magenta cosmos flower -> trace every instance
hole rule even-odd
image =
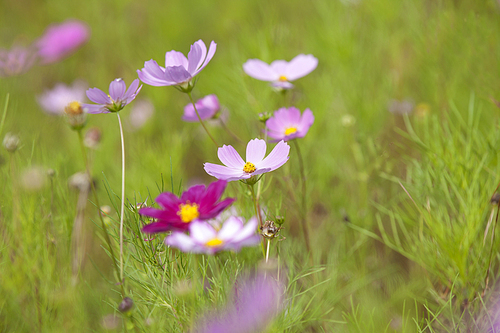
[[[32,67],[36,59],[36,55],[32,49],[18,46],[13,46],[10,50],[0,49],[0,77],[6,77],[13,76],[21,74],[25,72]]]
[[[154,200],[160,205],[161,209],[149,207],[143,208],[139,210],[140,214],[158,219],[157,221],[143,227],[142,231],[146,233],[158,233],[173,230],[179,230],[184,231],[188,229],[190,222],[197,220],[206,220],[214,218],[221,212],[236,200],[233,198],[229,198],[219,201],[227,185],[227,181],[218,181],[211,183],[206,189],[205,185],[196,185],[191,187],[182,194],[180,198],[169,192],[162,193]]]
[[[166,53],[165,60],[165,67],[159,66],[157,62],[153,60],[146,61],[142,70],[136,70],[141,81],[149,85],[156,86],[179,86],[185,91],[190,91],[193,86],[191,80],[207,65],[214,55],[216,48],[216,43],[212,40],[208,53],[205,43],[200,39],[192,45],[187,58],[182,53],[173,50]]]
[[[78,20],[68,20],[60,24],[55,24],[48,27],[44,33],[35,43],[38,49],[38,54],[42,64],[47,64],[56,62],[68,56],[86,43],[90,35],[90,27],[85,23]]]
[[[43,109],[45,111],[50,114],[57,115],[63,115],[65,109],[69,103],[74,102],[83,102],[86,97],[85,92],[88,86],[85,82],[78,80],[73,82],[71,86],[66,85],[62,83],[58,83],[54,88],[50,90],[46,90],[44,93],[37,97],[37,101]]]
[[[256,218],[251,218],[245,225],[242,218],[232,216],[222,224],[221,229],[216,229],[206,221],[193,221],[189,226],[189,235],[181,232],[175,232],[171,235],[165,238],[165,244],[178,248],[183,252],[200,253],[204,253],[212,255],[223,250],[233,250],[237,252],[243,247],[256,245],[260,243],[260,236],[256,232],[258,222]]]
[[[89,88],[86,93],[88,98],[98,105],[92,104],[83,104],[83,106],[86,110],[86,112],[95,114],[98,113],[104,113],[117,112],[123,109],[128,104],[135,99],[143,86],[139,86],[139,80],[135,79],[131,84],[127,91],[125,82],[121,78],[117,78],[110,83],[109,88],[109,95],[97,88]]]
[[[198,112],[202,120],[209,119],[215,116],[220,109],[219,101],[216,95],[212,94],[204,97],[198,100],[195,104]],[[192,103],[189,104],[184,107],[184,114],[182,120],[189,122],[197,122],[199,121]]]
[[[288,160],[290,147],[286,142],[280,141],[266,158],[265,156],[267,147],[265,141],[260,139],[253,139],[247,144],[246,157],[246,161],[244,161],[232,146],[223,145],[223,147],[218,148],[218,156],[220,160],[225,166],[209,163],[204,163],[204,169],[208,174],[217,178],[229,181],[249,179],[254,176],[275,170],[284,164]]]
[[[314,121],[314,116],[310,109],[306,109],[302,115],[298,109],[294,107],[282,108],[274,112],[274,115],[266,121],[266,126],[268,130],[268,136],[274,139],[275,142],[281,140],[287,141],[292,139],[304,137],[307,133]]]
[[[245,73],[254,78],[259,80],[272,82],[272,86],[284,89],[290,89],[294,87],[290,82],[307,75],[317,67],[318,61],[314,56],[300,54],[289,62],[282,60],[273,61],[270,65],[258,59],[249,59],[243,66]]]

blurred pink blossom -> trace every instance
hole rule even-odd
[[[0,49],[0,77],[6,77],[13,76],[21,74],[25,72],[32,67],[36,59],[36,53],[32,49],[18,46],[14,46],[9,50],[4,49]]]
[[[212,94],[204,97],[198,100],[195,104],[200,117],[203,120],[209,119],[215,116],[220,109],[219,101],[216,95]],[[184,107],[184,114],[182,120],[189,122],[198,122],[198,118],[192,103],[190,103]]]
[[[81,80],[77,80],[70,86],[60,83],[56,84],[54,88],[46,91],[37,97],[37,100],[43,110],[50,114],[57,115],[63,115],[65,109],[68,104],[75,101],[82,103],[86,98],[85,93],[88,87],[87,83]]]

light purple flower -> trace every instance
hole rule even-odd
[[[263,332],[271,320],[278,315],[283,308],[284,292],[284,287],[280,282],[275,280],[270,276],[265,276],[261,274],[255,278],[238,283],[239,287],[235,285],[234,301],[226,306],[226,309],[219,314],[210,311],[203,319],[199,321],[194,332],[199,333],[246,333]]]
[[[135,79],[131,84],[127,91],[125,82],[121,78],[117,78],[110,83],[109,88],[109,95],[97,88],[89,88],[86,93],[88,98],[98,105],[92,104],[82,104],[88,113],[104,113],[117,112],[123,109],[128,104],[135,99],[143,86],[139,86],[139,80]]]
[[[282,108],[274,112],[273,116],[266,121],[266,126],[268,130],[268,136],[274,139],[274,142],[281,140],[287,141],[292,139],[304,137],[307,133],[314,121],[314,116],[310,109],[306,109],[302,115],[298,109],[294,107]]]
[[[162,193],[154,200],[162,207],[159,209],[148,207],[139,210],[140,214],[158,219],[157,221],[143,227],[142,232],[149,233],[155,233],[166,232],[172,230],[179,230],[184,231],[188,229],[191,222],[195,220],[207,220],[217,217],[220,213],[234,202],[235,198],[229,198],[219,201],[227,185],[226,181],[221,180],[211,183],[206,189],[205,185],[197,185],[190,187],[187,191],[183,192],[180,198],[169,192]]]
[[[44,93],[37,97],[37,101],[43,109],[45,111],[50,114],[57,115],[63,115],[65,109],[68,104],[75,101],[78,102],[83,102],[86,97],[85,92],[88,87],[86,83],[80,80],[75,80],[71,86],[66,85],[62,83],[58,83],[54,88],[50,90],[46,90]]]
[[[14,46],[11,50],[0,49],[0,77],[6,77],[13,76],[21,74],[25,72],[32,67],[36,59],[36,55],[32,49],[18,46]]]
[[[238,153],[232,146],[224,145],[218,149],[218,156],[220,160],[225,166],[209,163],[204,163],[204,169],[208,174],[217,178],[229,181],[240,180],[246,180],[258,175],[275,170],[287,162],[290,148],[286,142],[282,141],[278,143],[267,157],[265,157],[266,151],[266,141],[259,139],[253,139],[247,144],[246,155],[246,161],[244,161]]]
[[[144,126],[147,121],[152,117],[155,111],[153,104],[149,100],[145,99],[140,99],[135,102],[130,112],[129,118],[129,122],[135,131],[143,126]]]
[[[208,119],[214,117],[220,109],[219,101],[216,95],[212,94],[204,97],[198,100],[195,104],[198,112],[202,120]],[[198,118],[191,102],[190,104],[186,105],[184,109],[184,114],[182,120],[189,122],[198,122]]]
[[[141,81],[149,85],[156,86],[178,86],[185,91],[190,91],[193,86],[192,80],[208,63],[212,58],[216,50],[216,43],[212,40],[207,54],[206,44],[200,39],[191,46],[187,59],[182,53],[173,50],[166,53],[165,60],[165,67],[159,66],[157,62],[153,60],[146,61],[142,70],[136,70]]]
[[[90,36],[90,27],[85,23],[78,20],[68,20],[60,24],[54,24],[48,27],[44,33],[35,43],[38,49],[38,54],[42,64],[47,64],[56,62],[68,56],[86,43]]]
[[[200,253],[204,253],[212,255],[223,250],[233,250],[237,252],[243,247],[256,245],[260,243],[260,236],[256,233],[258,222],[256,218],[251,218],[245,225],[241,217],[232,216],[223,223],[221,229],[215,229],[212,225],[207,222],[201,221],[193,221],[189,226],[189,235],[182,232],[175,232],[165,238],[165,244],[178,248],[183,252]]]
[[[243,66],[245,73],[254,78],[259,80],[272,82],[272,86],[284,89],[290,89],[294,87],[290,82],[307,75],[317,67],[318,61],[314,56],[308,55],[300,54],[289,62],[282,60],[273,61],[270,65],[258,59],[249,59]]]

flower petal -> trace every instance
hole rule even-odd
[[[205,45],[203,41],[201,39],[197,41],[191,46],[190,52],[188,54],[188,66],[187,71],[192,75],[201,65],[206,56],[207,50]]]
[[[213,41],[212,41],[209,48],[208,53],[203,63],[192,75],[193,76],[197,75],[210,61],[213,57],[216,51],[216,48],[217,44]]]
[[[164,192],[159,195],[158,196],[155,200],[162,208],[167,210],[169,209],[174,211],[177,212],[178,208],[178,206],[182,203],[180,199],[175,195],[172,193],[168,192]]]
[[[317,67],[318,59],[311,55],[306,55],[300,54],[290,61],[287,66],[284,74],[290,82],[306,75],[313,71]]]
[[[105,107],[101,105],[91,104],[82,104],[82,109],[83,107],[84,112],[91,114],[108,113],[110,113],[110,111]]]
[[[299,123],[297,127],[298,131],[301,132],[302,137],[305,135],[314,122],[314,116],[311,110],[310,109],[306,109],[303,113]]]
[[[191,76],[186,70],[183,66],[169,66],[171,67],[166,67],[165,72],[165,79],[168,81],[173,82],[176,84],[180,84],[190,80],[192,78]]]
[[[238,153],[232,146],[226,145],[221,146],[223,147],[218,148],[218,157],[223,164],[227,166],[232,168],[239,169],[242,171],[245,164],[245,162]]]
[[[141,230],[141,232],[151,234],[161,233],[170,231],[173,228],[168,223],[162,222],[155,222],[144,226]]]
[[[223,223],[222,228],[219,230],[218,234],[218,238],[226,242],[233,241],[233,240],[243,228],[244,226],[243,221],[238,217],[231,216]]]
[[[185,252],[191,252],[196,245],[195,243],[190,237],[183,233],[179,232],[175,232],[171,235],[166,237],[164,241],[166,245],[167,245],[178,248],[182,251]]]
[[[108,95],[101,90],[97,88],[91,88],[86,91],[86,93],[87,97],[93,102],[99,104],[109,104],[112,102],[111,101]]]
[[[186,69],[188,68],[188,61],[186,57],[180,52],[172,50],[172,51],[167,52],[165,56],[165,68],[170,67],[177,66],[181,66]]]
[[[204,193],[206,188],[205,185],[200,184],[200,185],[191,186],[188,190],[182,193],[181,200],[184,203],[188,202],[193,203],[199,204]]]
[[[272,171],[278,168],[287,162],[289,153],[290,147],[286,142],[280,141],[274,148],[268,156],[260,163],[256,165],[257,169],[262,168],[270,168]]]
[[[274,71],[268,64],[258,59],[250,59],[243,65],[243,69],[246,74],[256,79],[264,81],[275,81],[279,79],[279,74]]]
[[[126,85],[122,78],[117,78],[110,83],[109,88],[109,94],[111,98],[113,101],[117,101],[121,100],[126,90]]]
[[[246,179],[252,176],[244,173],[242,169],[240,170],[219,165],[210,163],[204,163],[204,170],[210,175],[222,180],[231,181],[242,179]]]
[[[154,60],[150,60],[145,62],[143,70],[137,70],[138,75],[140,80],[145,83],[149,85],[156,86],[162,86],[171,85],[175,83],[170,84],[165,78],[164,71]]]
[[[246,150],[246,162],[250,162],[256,165],[262,161],[265,155],[266,151],[266,144],[265,140],[259,139],[253,139],[248,142]]]
[[[270,64],[270,68],[276,73],[280,76],[284,76],[286,73],[286,69],[288,65],[288,62],[284,60],[275,60]]]
[[[217,233],[213,227],[209,223],[201,221],[192,221],[189,226],[190,236],[196,243],[200,244],[204,244],[211,239],[215,238],[217,235]]]

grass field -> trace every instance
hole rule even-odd
[[[0,3],[0,49],[30,45],[50,24],[78,18],[92,29],[87,43],[60,62],[33,66],[20,75],[0,77],[0,139],[13,132],[21,141],[15,153],[0,149],[0,332],[98,332],[109,331],[214,332],[204,320],[233,312],[249,320],[254,315],[267,324],[255,329],[241,318],[241,332],[500,332],[500,300],[497,282],[500,275],[498,200],[492,200],[500,180],[500,153],[499,110],[493,99],[500,100],[500,5],[497,1],[425,0],[198,1],[66,1],[7,0]],[[136,99],[118,113],[123,121],[126,157],[123,270],[124,283],[120,283],[121,141],[115,114],[90,114],[82,135],[95,126],[103,133],[97,149],[84,148],[97,193],[97,202],[89,189],[69,185],[69,177],[86,169],[78,134],[69,127],[64,117],[44,113],[36,98],[59,82],[70,84],[78,79],[105,91],[112,80],[122,77],[128,86],[150,58],[164,66],[165,51],[176,50],[186,54],[198,39],[218,43],[214,57],[198,76],[192,94],[195,100],[211,93],[218,96],[227,128],[242,140],[238,141],[216,121],[204,122],[219,145],[231,145],[242,155],[249,140],[266,135],[259,114],[293,106],[312,111],[316,120],[305,137],[290,142],[289,162],[258,181],[259,201],[266,219],[286,218],[278,238],[270,242],[269,263],[265,262],[262,246],[246,247],[239,252],[225,251],[212,255],[186,253],[164,244],[165,233],[149,236],[139,231],[149,220],[138,213],[137,204],[153,205],[160,192],[180,194],[194,184],[209,184],[217,179],[204,172],[204,163],[219,163],[217,149],[200,124],[181,121],[183,109],[190,101],[187,95],[171,87],[156,87],[144,84]],[[293,82],[295,87],[283,94],[244,73],[242,65],[249,59],[289,61],[299,54],[311,54],[319,60],[316,70]],[[263,274],[274,283],[276,306],[267,309],[262,299],[247,313],[239,307],[246,281]],[[238,181],[229,182],[223,197],[237,198],[232,208],[247,220],[256,214],[250,187]],[[150,100],[155,114],[138,129],[130,115],[140,100]],[[97,203],[111,207],[104,219],[107,234],[98,215]],[[118,310],[124,297],[132,298],[134,305],[130,311]],[[302,155],[306,185],[304,190],[297,144]],[[108,233],[114,254],[108,248]]]

